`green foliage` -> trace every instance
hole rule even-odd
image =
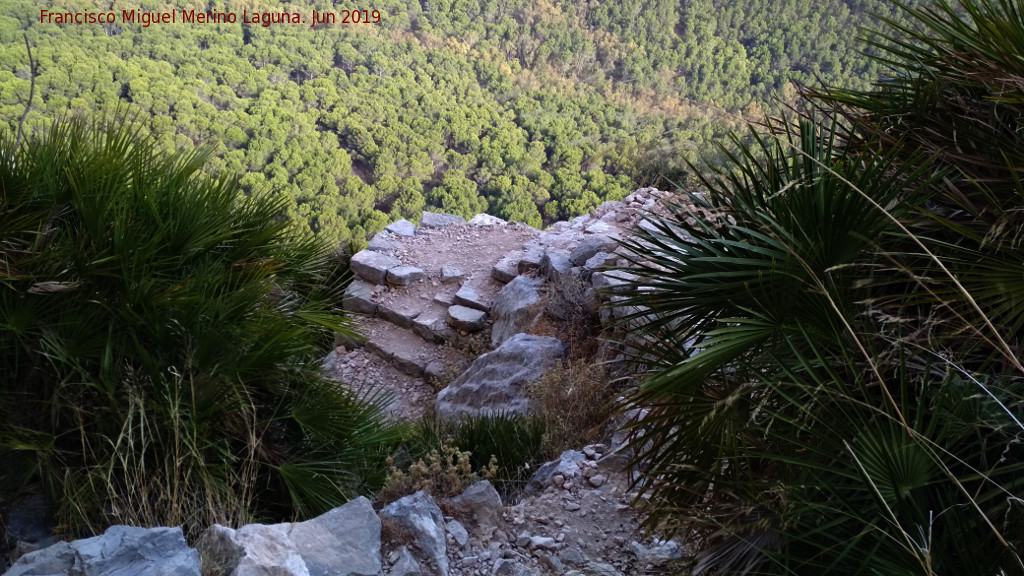
[[[965,0],[925,10],[903,7],[913,26],[893,22],[877,46],[895,75],[868,92],[822,91],[828,120],[803,119],[798,127],[769,123],[770,133],[738,148],[727,165],[700,176],[704,194],[691,195],[628,245],[637,279],[627,284],[615,306],[637,306],[622,322],[640,365],[651,375],[626,403],[648,411],[635,425],[637,460],[646,466],[642,490],[655,504],[647,522],[661,528],[695,530],[703,546],[694,571],[728,574],[1017,574],[1024,571],[1024,458],[1019,439],[1024,432],[1019,302],[1024,295],[1020,216],[1024,203],[1017,162],[1020,86],[1004,81],[1018,75],[1017,47],[1024,44],[1024,20],[1016,4],[999,0]]]
[[[423,420],[414,429],[410,438],[406,459],[411,461],[421,459],[432,453],[443,452],[446,446],[468,453],[468,467],[474,471],[492,467],[489,477],[503,493],[510,494],[521,488],[532,474],[531,467],[544,459],[543,446],[545,431],[544,419],[504,414],[489,416],[468,417],[452,421]]]
[[[31,76],[20,34],[27,29],[40,70],[27,126],[32,127],[66,113],[105,112],[121,104],[140,114],[142,128],[165,152],[207,144],[214,150],[206,170],[239,175],[244,192],[284,197],[287,216],[333,243],[360,245],[375,228],[367,224],[378,214],[416,219],[427,204],[465,214],[487,208],[496,215],[537,225],[578,215],[606,200],[614,200],[661,175],[678,178],[697,149],[739,125],[732,112],[756,110],[777,94],[790,101],[794,83],[820,77],[854,87],[866,86],[878,73],[875,65],[849,46],[871,10],[893,16],[887,2],[855,0],[810,3],[793,0],[589,2],[578,0],[408,3],[404,0],[383,0],[373,7],[384,15],[379,25],[258,27],[244,24],[40,24],[40,10],[54,7],[39,0],[0,0],[0,64],[0,123],[13,128],[26,108]],[[144,4],[139,9],[195,8],[183,0]],[[336,11],[346,5],[317,2],[294,9]],[[240,12],[244,4],[231,0],[209,8]],[[445,180],[457,170],[467,179],[458,185]],[[272,11],[287,5],[272,0],[263,4]]]
[[[334,307],[339,295],[331,279],[332,253],[327,244],[280,218],[285,199],[241,195],[231,178],[213,179],[199,172],[208,153],[158,154],[151,140],[121,122],[91,127],[73,120],[58,123],[14,149],[11,135],[0,141],[0,448],[0,480],[6,490],[17,490],[32,482],[40,483],[56,506],[62,528],[72,534],[96,532],[115,522],[184,525],[191,535],[211,521],[237,523],[253,517],[279,519],[316,514],[383,483],[384,460],[399,437],[375,405],[320,377],[316,360],[336,332],[348,332],[346,320]]]

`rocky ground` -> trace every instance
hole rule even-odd
[[[593,288],[613,286],[623,274],[606,269],[620,262],[617,242],[637,226],[650,226],[642,217],[654,209],[663,192],[642,188],[621,202],[607,202],[591,214],[541,230],[480,214],[468,222],[456,216],[425,213],[419,227],[403,220],[392,224],[351,260],[356,278],[346,292],[344,307],[357,315],[356,326],[363,339],[341,339],[323,364],[329,377],[364,394],[387,393],[391,417],[414,420],[429,412],[445,417],[501,411],[527,412],[526,386],[567,354],[567,345],[537,324],[551,285],[572,277],[584,282],[591,305],[599,304]],[[503,501],[486,481],[473,486],[462,496],[438,503],[424,493],[407,496],[375,513],[362,498],[317,519],[297,524],[251,525],[236,530],[214,526],[198,545],[204,564],[215,562],[218,568],[209,574],[302,576],[312,574],[499,576],[557,575],[646,575],[685,558],[687,549],[680,541],[662,541],[645,535],[641,529],[621,448],[610,442],[569,451],[536,471],[519,501]],[[7,575],[62,574],[60,558],[79,557],[103,543],[62,543],[34,564],[21,560]],[[174,558],[176,574],[193,574],[193,554],[181,550]],[[165,561],[155,556],[144,565],[154,567]],[[131,533],[144,547],[146,536]],[[173,536],[160,532],[161,542]]]
[[[540,230],[483,216],[467,222],[445,216],[416,228],[411,223],[397,222],[372,240],[367,251],[355,259],[367,264],[352,266],[359,279],[350,290],[346,308],[365,314],[358,325],[368,339],[363,347],[351,342],[342,345],[324,364],[337,379],[359,390],[383,389],[393,394],[392,412],[396,417],[415,418],[432,409],[450,415],[516,406],[514,383],[502,382],[475,388],[476,382],[461,382],[473,357],[464,344],[476,333],[492,333],[490,348],[505,349],[507,333],[536,332],[536,315],[522,314],[522,306],[502,306],[503,298],[518,304],[533,297],[527,284],[532,279],[539,286],[570,274],[598,284],[615,280],[601,270],[618,262],[616,240],[626,237],[634,226],[645,225],[643,215],[655,209],[660,191],[643,188],[620,202],[608,202],[593,213]],[[450,575],[528,574],[638,574],[684,556],[681,545],[643,537],[621,455],[602,458],[608,447],[600,445],[565,455],[555,474],[538,473],[519,503],[506,503],[499,526],[490,537],[462,539],[459,533],[448,533]],[[493,406],[483,403],[467,407],[465,401],[449,400],[465,385],[474,398],[498,397]],[[397,549],[385,557],[385,573],[402,573],[405,565]],[[452,313],[460,306],[479,313],[475,322]],[[390,277],[395,267],[413,280]],[[450,384],[435,400],[435,389]],[[387,572],[389,562],[400,570]],[[517,357],[512,363],[529,363]]]

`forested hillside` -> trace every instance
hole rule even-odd
[[[465,215],[483,211],[535,225],[588,212],[604,200],[619,198],[659,173],[678,176],[684,160],[737,124],[737,115],[756,115],[776,95],[792,99],[794,82],[813,82],[816,75],[831,83],[862,87],[880,72],[853,48],[858,26],[869,22],[868,12],[890,12],[886,2],[857,0],[810,3],[787,0],[588,1],[584,0],[384,0],[370,7],[347,2],[306,4],[197,2],[68,2],[63,7],[33,0],[0,0],[0,124],[14,130],[28,100],[32,74],[22,37],[27,34],[37,63],[36,92],[26,126],[36,127],[61,114],[119,110],[130,114],[167,149],[207,144],[217,149],[211,168],[238,174],[247,193],[267,191],[287,197],[290,215],[333,240],[361,242],[395,217],[415,218],[426,205]],[[62,10],[196,10],[206,11],[279,10],[338,12],[343,9],[378,10],[380,23],[342,24],[313,28],[303,24],[68,24],[40,23],[40,9]]]

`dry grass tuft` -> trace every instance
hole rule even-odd
[[[543,420],[545,427],[543,453],[550,458],[556,457],[564,450],[575,449],[598,441],[612,410],[612,400],[617,390],[602,364],[585,359],[569,359],[550,370],[540,380],[529,387],[528,391],[535,413]]]

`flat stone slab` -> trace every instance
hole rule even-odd
[[[421,219],[420,226],[424,228],[441,228],[464,223],[467,221],[460,216],[449,214],[423,211]]]
[[[440,313],[433,311],[428,311],[417,317],[413,322],[412,329],[413,333],[427,342],[434,343],[441,343],[449,340],[454,336],[446,321],[448,312]]]
[[[401,266],[402,262],[398,259],[379,252],[368,250],[363,250],[354,255],[350,262],[350,266],[354,274],[374,284],[382,285],[385,284],[387,272],[391,268]]]
[[[386,231],[382,231],[374,236],[368,243],[367,250],[378,252],[391,252],[398,249],[403,245],[397,240],[396,236]]]
[[[407,286],[425,277],[424,272],[418,268],[410,266],[399,266],[388,269],[386,278],[387,284],[395,286]]]
[[[362,280],[354,279],[346,289],[343,299],[343,309],[348,311],[370,315],[376,314],[377,309],[377,305],[373,300],[373,285]]]
[[[493,301],[492,299],[484,296],[481,291],[471,284],[465,283],[456,293],[453,300],[456,304],[486,312],[490,311]]]
[[[416,317],[420,315],[421,310],[405,303],[399,303],[395,304],[377,304],[377,315],[381,318],[388,321],[397,326],[408,329],[412,327],[413,322]]]
[[[486,324],[487,314],[479,310],[459,305],[454,305],[448,308],[448,322],[453,328],[470,332],[475,332],[481,330]]]
[[[389,232],[398,236],[405,237],[411,237],[415,235],[416,231],[416,225],[404,219],[401,219],[386,226],[385,229]]]
[[[441,269],[441,279],[442,283],[449,283],[458,282],[464,279],[465,276],[462,271],[458,268],[450,266],[443,266]]]

